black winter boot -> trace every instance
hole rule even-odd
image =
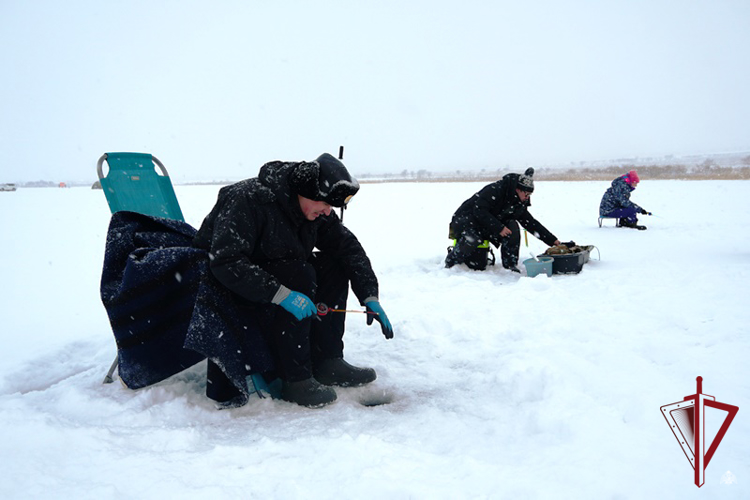
[[[281,398],[286,401],[295,403],[299,405],[311,408],[319,408],[334,402],[337,398],[335,391],[331,388],[320,384],[316,379],[311,377],[305,380],[294,382],[282,381]]]
[[[341,358],[332,358],[315,363],[313,370],[314,376],[321,384],[345,387],[357,387],[374,381],[377,377],[375,370],[371,368],[364,368],[356,367],[348,363]]]
[[[445,259],[445,268],[450,268],[459,263],[458,260],[455,250],[455,247],[448,247],[447,251],[448,251],[447,255]]]
[[[620,219],[620,227],[626,227],[635,229],[640,230],[646,230],[647,228],[648,227],[642,225],[638,225],[637,222],[630,222],[625,219]]]

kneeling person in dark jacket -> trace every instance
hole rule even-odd
[[[486,186],[463,203],[454,214],[449,227],[449,238],[457,240],[445,259],[445,267],[449,268],[457,264],[465,263],[468,267],[478,270],[485,270],[487,263],[487,251],[476,251],[485,242],[491,243],[496,247],[501,247],[501,258],[503,267],[515,272],[520,272],[517,266],[520,244],[520,231],[518,223],[549,246],[559,245],[560,241],[528,212],[530,197],[534,190],[533,168],[528,168],[523,175],[513,173],[507,174],[501,179]]]
[[[343,207],[360,188],[339,160],[326,153],[312,162],[271,162],[263,165],[257,178],[248,179],[221,189],[216,204],[204,221],[194,241],[194,246],[210,250],[210,277],[231,291],[239,301],[256,312],[282,382],[281,398],[309,407],[319,407],[335,401],[336,393],[330,386],[357,386],[372,382],[377,377],[374,369],[353,367],[343,359],[344,312],[317,316],[316,303],[323,303],[334,309],[345,309],[350,284],[360,303],[366,307],[368,325],[377,320],[386,338],[393,338],[392,327],[378,300],[378,282],[366,253],[357,239],[342,223],[331,207]],[[209,360],[209,376],[211,385],[222,381],[222,371]]]

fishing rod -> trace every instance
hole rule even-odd
[[[341,309],[332,309],[328,307],[325,303],[319,302],[321,303],[316,304],[317,312],[318,316],[324,316],[331,312],[344,312],[361,313],[375,315],[379,315],[379,313],[372,311],[353,310]]]
[[[344,146],[340,144],[339,149],[338,160],[343,161],[344,150]],[[346,207],[345,203],[340,209],[340,216],[341,222],[343,222],[344,216],[344,211]]]

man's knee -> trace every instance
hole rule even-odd
[[[512,240],[516,240],[520,241],[520,227],[518,223],[519,222],[512,220],[514,221],[509,221],[506,225],[511,231],[509,238]]]
[[[313,267],[315,272],[317,289],[331,288],[346,288],[348,291],[349,282],[349,278],[341,261],[323,252],[314,252],[308,261]]]

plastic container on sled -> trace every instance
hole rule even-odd
[[[548,276],[553,275],[553,259],[551,256],[539,255],[537,260],[532,258],[523,261],[523,265],[525,266],[528,277],[534,277],[544,272]]]
[[[581,252],[580,252],[547,256],[553,259],[552,268],[552,274],[579,274],[585,263],[589,262],[590,252],[593,246],[585,246]],[[543,254],[540,258],[547,255]]]

